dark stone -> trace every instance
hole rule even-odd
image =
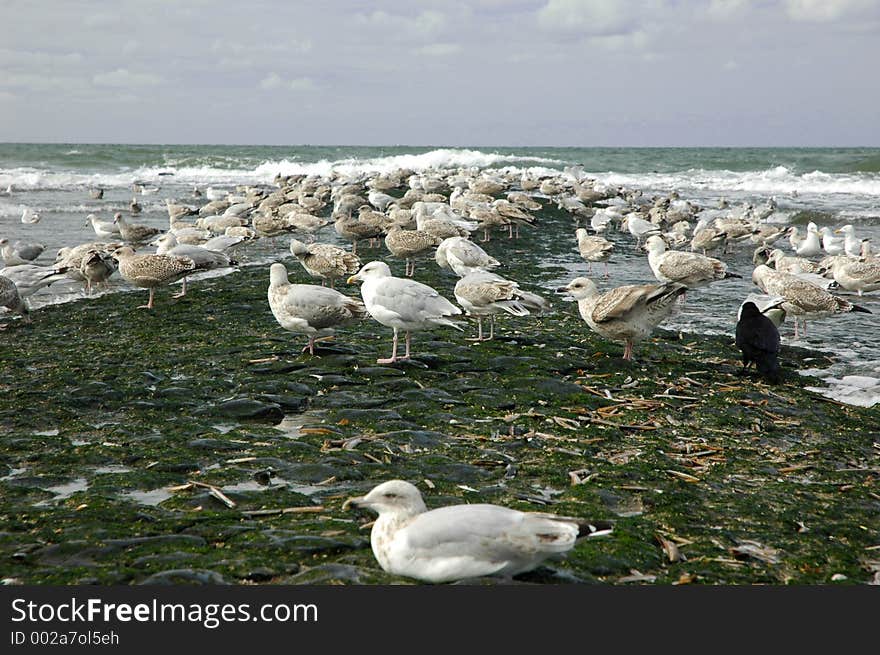
[[[205,438],[198,438],[190,441],[188,444],[191,448],[213,450],[211,451],[240,450],[247,446],[243,444],[237,444],[219,439]]]
[[[215,415],[241,420],[251,420],[278,423],[283,419],[284,413],[281,407],[275,403],[267,403],[249,398],[238,398],[220,403],[198,413],[208,412]]]
[[[282,409],[293,412],[297,412],[304,411],[308,404],[308,398],[306,397],[285,394],[281,395],[275,394],[263,394],[257,397],[261,401],[272,403],[279,405]]]
[[[200,569],[175,569],[161,572],[151,575],[137,584],[144,585],[224,585],[229,584],[221,575],[213,571]]]

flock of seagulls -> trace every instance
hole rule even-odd
[[[391,330],[391,354],[376,362],[390,365],[414,356],[413,334],[443,328],[464,331],[467,316],[477,320],[475,341],[493,340],[497,315],[540,316],[553,310],[549,299],[500,274],[504,264],[481,247],[498,231],[510,240],[520,238],[520,228],[541,229],[541,213],[549,203],[572,218],[572,246],[592,274],[592,264],[603,264],[605,281],[610,277],[608,263],[625,248],[608,239],[614,229],[633,238],[630,256],[644,257],[655,279],[600,289],[592,278],[581,275],[555,290],[572,298],[588,328],[605,339],[623,344],[623,359],[632,360],[634,347],[682,306],[688,291],[742,276],[729,270],[724,255],[743,247],[754,248],[751,280],[766,295],[744,300],[735,332],[744,371],[752,367],[771,383],[779,380],[780,324],[790,315],[806,329],[806,321],[867,310],[831,292],[837,288],[862,294],[880,289],[880,261],[850,225],[835,232],[810,224],[802,237],[796,228],[767,222],[776,209],[775,201],[731,207],[726,201],[705,209],[675,193],[649,199],[638,191],[602,186],[575,167],[540,177],[503,170],[460,169],[351,174],[276,176],[275,187],[208,188],[201,208],[167,199],[168,229],[141,225],[116,212],[112,220],[86,217],[98,240],[60,249],[53,267],[32,263],[42,252],[41,244],[0,242],[5,267],[0,272],[0,305],[26,316],[28,296],[59,279],[80,281],[88,292],[117,274],[130,284],[150,291],[146,309],[155,309],[155,289],[183,280],[181,295],[186,294],[186,278],[200,271],[237,266],[229,252],[252,240],[289,237],[289,254],[315,284],[291,283],[286,265],[277,261],[269,266],[268,305],[281,328],[308,338],[303,350],[315,356],[317,342],[366,317]],[[394,479],[347,503],[379,513],[370,538],[375,557],[384,570],[433,583],[487,575],[513,576],[570,551],[579,538],[604,533],[574,518],[518,511],[495,505],[457,505],[428,511],[416,486]],[[436,289],[415,279],[419,267],[435,265],[456,275],[452,301]],[[384,246],[389,258],[404,266],[399,278],[381,257],[362,262],[359,248]],[[318,232],[331,229],[351,248],[317,241]],[[360,285],[360,299],[336,289],[340,280]],[[141,212],[135,197],[130,206],[131,217]],[[775,246],[788,236],[789,251]],[[134,193],[156,192],[140,185]]]
[[[364,315],[392,330],[392,355],[379,361],[387,364],[412,356],[412,333],[442,327],[462,328],[464,315],[477,319],[476,341],[494,339],[497,314],[523,317],[551,312],[551,302],[496,272],[503,263],[488,254],[473,237],[489,242],[493,231],[504,230],[508,239],[519,238],[520,227],[539,227],[542,194],[573,218],[576,248],[591,274],[594,262],[604,264],[604,280],[610,278],[608,263],[620,248],[606,237],[614,228],[635,238],[634,252],[644,251],[656,283],[622,285],[601,292],[590,278],[579,277],[557,291],[577,300],[580,316],[595,333],[623,344],[625,359],[633,358],[633,347],[682,306],[689,290],[741,276],[713,253],[726,254],[745,244],[754,247],[752,282],[774,302],[762,302],[762,309],[794,318],[796,338],[808,320],[867,310],[832,293],[834,287],[861,294],[880,289],[880,263],[850,224],[834,232],[810,222],[803,237],[797,228],[766,222],[777,208],[773,198],[760,208],[748,203],[733,208],[726,200],[705,209],[675,193],[646,199],[641,192],[602,186],[574,166],[558,174],[536,178],[527,173],[473,169],[413,171],[401,169],[380,174],[276,176],[275,187],[240,187],[232,192],[210,187],[200,208],[167,198],[168,230],[135,223],[117,211],[109,221],[90,214],[86,219],[99,241],[61,249],[53,267],[36,267],[31,261],[40,254],[39,244],[12,244],[0,239],[6,270],[26,266],[12,276],[22,298],[65,276],[83,283],[87,294],[117,273],[129,283],[149,290],[149,301],[141,307],[153,309],[156,289],[182,279],[181,297],[187,293],[187,278],[198,271],[237,266],[229,251],[245,241],[290,235],[289,252],[319,285],[292,285],[286,294],[277,293],[282,273],[272,275],[273,311],[284,328],[308,336],[310,352],[314,352],[314,338],[333,334],[331,294],[314,293],[311,287],[335,289],[339,280],[360,283],[364,311],[339,316],[338,326]],[[415,280],[417,262],[431,259],[460,278],[452,291],[457,305],[434,289]],[[363,263],[356,252],[361,242],[384,245],[390,258],[404,262],[404,277],[393,277],[389,264],[380,260]],[[330,226],[351,248],[317,241],[315,234]],[[787,236],[792,255],[775,246]],[[146,195],[154,190],[139,182],[134,192]],[[398,338],[403,332],[404,354],[398,354]],[[291,319],[299,311],[309,315],[298,321]],[[484,332],[483,319],[489,319],[488,336]]]

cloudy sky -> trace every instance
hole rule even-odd
[[[157,143],[662,146],[669,145],[880,145],[880,0],[379,0],[374,2],[257,0],[0,0],[0,141]]]

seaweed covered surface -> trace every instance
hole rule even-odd
[[[878,579],[880,533],[880,413],[827,400],[802,388],[810,382],[792,371],[826,363],[822,354],[783,346],[784,382],[773,387],[739,373],[738,354],[730,337],[656,331],[653,338],[637,346],[634,363],[621,360],[622,347],[590,333],[572,305],[555,301],[549,316],[499,319],[496,340],[474,344],[450,328],[415,335],[413,361],[377,367],[390,350],[390,331],[367,319],[321,344],[315,357],[299,352],[305,340],[280,329],[267,305],[268,266],[259,265],[191,284],[188,295],[176,301],[162,288],[154,312],[136,309],[140,294],[115,294],[42,309],[31,324],[14,320],[0,335],[0,570],[7,581],[48,584],[233,583],[409,583],[381,572],[369,548],[368,516],[341,511],[343,501],[393,477],[417,483],[430,507],[459,502],[485,502],[581,517],[614,526],[609,535],[582,540],[566,558],[519,577],[520,582],[634,584],[863,583]],[[527,285],[565,272],[535,263],[542,254],[518,241],[496,239],[486,249],[514,265],[503,273]],[[430,262],[420,262],[415,276],[451,298],[454,279]],[[291,277],[306,282],[296,263],[287,258]]]

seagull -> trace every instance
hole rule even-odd
[[[856,236],[854,228],[851,224],[847,224],[838,229],[836,232],[844,234],[844,248],[847,255],[851,257],[860,257],[861,253],[861,239]]]
[[[192,259],[169,255],[147,254],[136,254],[133,248],[129,246],[124,246],[113,251],[113,257],[117,260],[119,273],[127,281],[137,286],[149,289],[149,299],[148,304],[137,307],[152,309],[155,289],[159,286],[169,284],[194,271],[196,266]],[[180,297],[180,293],[173,297]]]
[[[814,222],[809,222],[807,230],[807,235],[801,243],[797,246],[796,251],[797,255],[804,257],[812,257],[820,255],[822,251],[822,243],[819,235],[818,228]]]
[[[133,216],[139,214],[142,210],[142,206],[138,203],[136,198],[132,198],[129,206],[130,212]]]
[[[117,269],[117,265],[116,260],[102,252],[97,250],[90,250],[82,259],[78,270],[86,282],[86,293],[90,295],[94,285],[105,283]]]
[[[797,319],[800,317],[804,324],[804,336],[806,336],[806,320],[853,312],[871,313],[870,311],[832,294],[820,287],[795,275],[776,271],[765,265],[760,265],[753,270],[752,280],[764,293],[782,296],[785,300],[781,307],[795,318],[795,338],[798,338]]]
[[[476,316],[478,321],[478,336],[468,340],[479,341],[494,339],[494,314],[505,312],[515,316],[526,316],[533,313],[543,313],[550,310],[550,304],[543,298],[536,294],[521,290],[517,283],[490,272],[478,270],[459,279],[454,288],[454,295],[467,314]],[[482,323],[482,316],[490,316],[490,333],[488,337],[483,338]]]
[[[405,259],[405,276],[410,277],[414,276],[415,266],[414,256],[442,243],[443,239],[421,230],[405,230],[401,226],[395,225],[388,229],[384,242],[386,247],[393,256]]]
[[[592,280],[578,276],[567,285],[556,290],[560,293],[567,293],[578,301],[579,314],[593,331],[610,340],[623,341],[625,345],[623,358],[631,361],[633,345],[647,337],[653,329],[669,316],[675,308],[675,299],[686,292],[687,287],[677,283],[634,285],[621,286],[604,293],[599,292]]]
[[[391,358],[376,360],[381,364],[395,363],[399,359],[410,359],[411,354],[411,332],[446,326],[462,330],[454,318],[462,314],[461,310],[450,302],[431,287],[410,279],[393,277],[387,263],[374,261],[363,266],[357,274],[348,278],[348,283],[361,282],[361,294],[369,314],[379,323],[393,329],[393,345]],[[399,330],[405,330],[405,356],[398,358],[397,352]]]
[[[3,259],[5,266],[12,266],[32,263],[45,249],[45,245],[36,243],[25,243],[17,242],[14,244],[10,244],[8,239],[2,238],[0,241],[0,256]]]
[[[24,207],[22,211],[21,219],[21,223],[26,224],[35,224],[40,221],[41,217],[39,212],[28,207]]]
[[[705,256],[698,253],[679,251],[667,251],[665,243],[660,236],[650,236],[647,241],[648,256],[649,264],[656,278],[661,282],[677,282],[691,289],[707,285],[714,281],[732,278],[741,278],[740,275],[728,272],[726,264],[717,259]]]
[[[0,307],[5,307],[10,311],[21,315],[28,318],[28,308],[22,298],[14,281],[5,276],[0,275]],[[0,329],[5,328],[4,324]]]
[[[334,290],[322,286],[307,284],[290,284],[286,267],[280,263],[275,263],[270,266],[270,283],[268,289],[268,300],[271,311],[281,327],[292,332],[308,335],[308,343],[303,349],[303,353],[307,348],[313,356],[316,337],[331,336],[337,327],[366,316],[366,309],[363,303]]]
[[[441,268],[452,270],[460,278],[478,270],[490,270],[502,266],[498,260],[490,256],[478,245],[465,237],[455,236],[444,239],[438,246],[435,252],[435,260]]]
[[[300,263],[307,273],[313,277],[320,278],[322,287],[327,282],[332,290],[335,280],[356,273],[359,269],[361,264],[358,257],[339,247],[329,244],[318,243],[306,244],[296,239],[291,239],[290,246],[290,252]]]
[[[611,255],[614,248],[613,243],[600,236],[590,236],[585,228],[578,228],[575,233],[576,235],[579,253],[583,259],[589,263],[588,272],[592,272],[591,264],[594,262],[603,262],[605,267],[605,278],[609,278],[607,262]]]
[[[229,256],[223,253],[196,245],[178,243],[175,234],[169,232],[163,235],[156,241],[157,246],[156,255],[167,255],[188,258],[195,263],[195,268],[192,272],[204,271],[233,266],[237,265]],[[179,297],[186,295],[187,287],[187,275],[183,275],[182,292],[174,296]]]
[[[40,289],[57,281],[67,279],[64,267],[41,266],[33,264],[21,264],[0,269],[0,276],[4,276],[11,280],[17,287],[19,295],[23,298],[30,296]]]
[[[834,237],[832,229],[826,226],[821,228],[820,233],[822,236],[822,247],[826,254],[832,256],[840,255],[845,253],[845,237]]]
[[[758,372],[769,381],[777,384],[779,380],[779,369],[778,356],[780,349],[780,337],[777,327],[772,320],[763,314],[754,303],[749,301],[742,304],[741,313],[735,331],[735,341],[742,354],[743,372],[747,370],[750,364],[754,364]]]
[[[626,215],[620,228],[626,228],[637,240],[637,246],[641,246],[642,239],[648,236],[660,234],[661,230],[657,225],[640,217],[637,212],[633,212]]]
[[[117,238],[121,236],[120,227],[115,221],[102,221],[94,214],[87,214],[85,225],[91,225],[95,233],[99,237],[108,238]]]
[[[135,244],[144,242],[162,232],[158,228],[136,224],[129,224],[124,218],[120,211],[114,214],[114,222],[119,228],[120,235],[125,242]]]
[[[347,500],[342,508],[366,508],[379,514],[371,530],[371,548],[381,568],[390,573],[433,583],[440,583],[485,576],[499,576],[510,577],[531,570],[549,558],[562,556],[573,548],[580,536],[607,534],[579,519],[542,513],[524,512],[490,504],[459,504],[428,510],[417,487],[405,480],[389,480],[375,487],[365,496]]]
[[[861,261],[844,257],[835,259],[831,266],[831,271],[835,280],[840,287],[848,291],[856,291],[860,297],[865,292],[870,292],[880,289],[880,261]]]

